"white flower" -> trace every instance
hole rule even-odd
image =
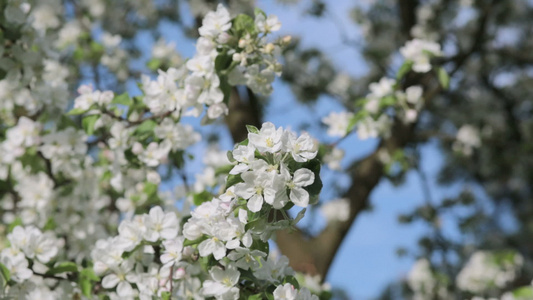
[[[219,267],[213,267],[210,271],[210,273],[212,280],[207,280],[204,282],[203,293],[207,296],[214,296],[218,299],[238,299],[239,293],[239,288],[235,287],[239,280],[240,276],[240,272],[232,268],[227,268],[224,270]]]
[[[112,100],[114,96],[114,92],[108,91],[103,92],[96,90],[94,92],[92,86],[88,85],[83,85],[78,88],[78,92],[80,95],[75,100],[74,104],[74,108],[78,109],[87,110],[94,104],[100,105],[104,105],[109,104]]]
[[[267,152],[274,153],[280,150],[283,146],[282,142],[283,130],[281,127],[276,130],[275,125],[269,122],[265,122],[262,126],[258,133],[249,133],[248,137],[250,144],[254,146],[258,151],[263,152]]]
[[[481,141],[480,134],[478,129],[471,125],[466,124],[460,127],[456,135],[456,140],[452,146],[454,150],[462,152],[464,155],[468,156],[472,154],[474,148],[479,148],[481,145]]]
[[[183,237],[176,237],[178,238],[163,241],[164,251],[160,258],[161,262],[162,263],[166,265],[167,264],[174,264],[180,261],[182,256],[183,245],[184,239]]]
[[[273,203],[277,190],[272,187],[273,179],[273,174],[262,172],[246,171],[241,176],[244,182],[235,185],[235,194],[247,200],[247,207],[253,212],[257,212],[261,210],[264,200],[270,203]]]
[[[255,148],[249,145],[236,145],[236,146],[232,153],[233,157],[238,163],[230,172],[231,175],[239,174],[250,169],[250,165],[255,159]]]
[[[441,48],[439,44],[434,42],[417,39],[412,40],[407,42],[404,47],[400,48],[400,53],[408,60],[412,61],[413,65],[412,69],[416,72],[423,73],[430,71],[432,67],[430,62],[431,56],[438,56],[442,55]]]
[[[369,116],[359,122],[358,126],[357,133],[360,139],[363,140],[370,138],[375,138],[379,136],[388,136],[390,133],[390,127],[392,126],[392,122],[387,115],[383,114],[376,120]]]
[[[315,158],[318,152],[317,148],[317,143],[312,139],[308,133],[304,133],[298,137],[295,136],[295,134],[289,131],[285,131],[285,151],[290,152],[294,160],[298,162],[305,162],[314,158]]]
[[[164,213],[161,207],[158,206],[151,208],[148,214],[143,216],[143,222],[146,227],[146,230],[143,235],[147,241],[154,242],[161,238],[162,239],[172,239],[176,237],[178,233],[179,227],[179,222],[175,213],[171,212],[167,213]]]
[[[289,283],[286,283],[285,285],[279,286],[274,290],[273,295],[275,300],[295,300],[297,299],[298,291],[294,286]]]
[[[9,271],[11,275],[11,279],[16,282],[20,283],[30,278],[34,274],[28,267],[28,262],[23,254],[19,253],[15,255],[6,255],[2,252],[0,259],[2,263]]]
[[[231,20],[230,15],[227,9],[221,4],[219,4],[216,11],[207,13],[203,20],[202,25],[199,29],[200,35],[206,37],[215,38],[223,32],[225,32],[231,28]]]
[[[337,199],[327,202],[320,207],[321,212],[329,223],[332,222],[339,222],[347,221],[350,213],[350,209],[349,200],[345,198]]]
[[[171,146],[169,143],[163,143],[159,144],[155,142],[151,142],[145,150],[139,155],[139,159],[147,165],[147,166],[152,167],[158,166],[164,159],[166,159]]]
[[[375,98],[379,99],[391,94],[392,94],[396,81],[395,79],[383,77],[384,78],[381,78],[379,82],[375,83],[371,83],[369,86],[371,93],[367,96],[370,98]]]
[[[132,272],[134,264],[132,260],[125,260],[120,266],[111,268],[112,273],[105,276],[102,280],[102,287],[108,289],[116,287],[118,288],[116,290],[119,297],[130,297],[134,295],[134,292],[131,284],[136,282],[137,276]]]
[[[119,235],[116,245],[125,251],[130,251],[134,249],[138,245],[142,242],[142,239],[144,228],[138,226],[138,224],[134,222],[125,220],[126,221],[122,221],[118,228]]]
[[[285,178],[287,187],[290,191],[289,196],[290,200],[296,205],[302,207],[307,207],[309,203],[309,194],[303,187],[313,184],[315,178],[314,174],[311,170],[304,168],[299,169],[295,171],[292,179],[288,171],[284,165],[282,165],[281,170],[282,174]]]
[[[327,134],[333,136],[343,137],[347,134],[348,128],[350,121],[353,117],[353,113],[344,111],[345,112],[332,112],[326,117],[322,118],[322,122],[327,125],[328,125],[328,129]]]
[[[273,15],[271,15],[265,18],[265,15],[260,13],[255,16],[255,24],[260,32],[268,33],[273,32],[280,30],[281,26],[281,22],[279,21],[277,16]]]

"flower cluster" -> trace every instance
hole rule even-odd
[[[458,287],[462,290],[478,294],[482,294],[492,289],[500,289],[513,282],[523,264],[523,259],[521,255],[512,251],[495,252],[481,251],[476,251],[470,258],[458,275],[456,279]]]
[[[247,85],[254,91],[268,95],[272,90],[271,84],[276,74],[279,75],[281,67],[273,55],[275,49],[279,48],[279,43],[266,43],[266,35],[280,28],[279,22],[273,22],[278,18],[271,16],[261,22],[265,18],[264,13],[258,13],[255,24],[246,23],[250,16],[240,15],[233,19],[225,7],[220,4],[215,12],[209,12],[205,17],[199,30],[200,36],[196,44],[196,55],[179,68],[171,67],[165,71],[159,70],[159,75],[154,82],[146,74],[142,79],[145,95],[144,102],[153,114],[173,113],[178,116],[185,112],[194,115],[199,115],[202,111],[202,106],[207,105],[207,119],[214,119],[228,113],[227,103],[230,91],[228,85]]]
[[[407,44],[399,50],[406,60],[399,70],[397,76],[399,80],[384,77],[368,86],[370,91],[365,98],[359,100],[356,104],[360,109],[357,113],[347,112],[332,112],[321,121],[328,126],[328,135],[343,137],[355,128],[360,139],[364,140],[369,138],[386,137],[390,135],[391,126],[395,117],[408,124],[416,122],[423,105],[423,87],[418,85],[407,86],[404,90],[400,87],[399,82],[406,73],[411,70],[415,72],[429,72],[432,67],[430,57],[441,55],[440,45],[436,43],[415,39],[406,43]],[[445,71],[441,68],[438,72],[441,84],[445,89],[448,84],[448,79]]]
[[[318,164],[314,159],[317,154],[316,144],[306,132],[299,137],[290,131],[277,128],[271,123],[265,123],[260,130],[249,125],[248,140],[236,146],[229,156],[233,164],[227,178],[225,191],[216,197],[208,197],[192,211],[190,217],[179,219],[174,211],[165,213],[159,206],[153,207],[148,214],[141,215],[122,221],[118,228],[118,236],[99,241],[91,254],[94,264],[94,272],[102,278],[102,288],[115,291],[108,293],[125,299],[136,297],[147,299],[167,293],[176,297],[188,294],[197,294],[204,297],[212,296],[218,299],[237,299],[248,292],[239,288],[239,284],[244,282],[258,293],[273,293],[275,299],[317,299],[306,289],[297,290],[298,284],[285,256],[277,259],[268,251],[268,241],[273,231],[293,226],[303,216],[303,212],[292,221],[284,211],[293,205],[306,207],[317,194],[318,174]],[[277,210],[284,216],[281,220],[267,221]],[[209,277],[202,276],[202,270],[207,269]]]
[[[16,226],[10,234],[6,237],[10,243],[10,247],[3,249],[0,255],[0,261],[10,272],[12,280],[19,283],[29,279],[33,276],[33,272],[29,267],[29,259],[35,264],[39,263],[46,264],[57,255],[62,242],[56,239],[54,235],[50,232],[43,233],[38,228],[31,226],[24,227]],[[33,269],[36,269],[34,265]]]

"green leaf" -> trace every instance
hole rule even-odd
[[[88,298],[91,298],[93,285],[93,282],[97,282],[101,280],[100,279],[97,275],[96,276],[92,268],[85,268],[87,269],[83,269],[80,273],[79,280],[79,284],[83,295]]]
[[[147,62],[147,67],[151,70],[155,71],[159,69],[162,64],[161,60],[156,58],[154,58]]]
[[[449,88],[450,78],[448,74],[444,68],[442,67],[440,67],[437,69],[439,81],[441,85],[444,89],[448,89]]]
[[[258,134],[259,132],[258,128],[252,125],[246,125],[247,130],[249,133],[253,133]]]
[[[286,276],[283,280],[283,284],[289,283],[295,287],[295,289],[299,289],[299,283],[295,277],[293,276]]]
[[[215,59],[215,70],[219,72],[226,70],[230,65],[232,61],[232,56],[229,55],[225,52],[220,52]]]
[[[233,169],[234,165],[230,164],[228,165],[222,166],[216,169],[215,172],[215,176],[217,176],[223,174],[229,174],[229,172]]]
[[[210,201],[213,197],[213,195],[207,191],[202,191],[201,193],[197,193],[193,195],[193,203],[198,206],[205,202],[206,202]]]
[[[71,110],[66,114],[69,115],[79,115],[83,114],[89,110],[79,108],[75,108]]]
[[[397,73],[396,78],[398,80],[402,79],[411,69],[413,65],[413,62],[409,60],[406,60],[399,69]]]
[[[46,272],[46,274],[50,275],[61,274],[59,273],[70,272],[78,272],[78,266],[76,263],[72,262],[63,262],[61,263],[60,263],[56,266]]]
[[[256,240],[254,240],[251,246],[251,249],[256,250],[258,250],[267,254],[269,253],[269,243],[267,242],[262,241],[258,239]]]
[[[303,188],[309,192],[310,200],[309,204],[315,204],[317,203],[319,199],[319,195],[323,186],[320,176],[321,162],[317,159],[313,159],[303,164],[302,167],[306,168],[310,170],[314,173],[315,176],[315,180],[313,184],[309,186]]]
[[[392,106],[392,105],[396,104],[396,100],[398,100],[393,96],[387,96],[381,99],[380,100],[380,106],[381,108],[386,107]]]
[[[54,230],[57,226],[53,217],[49,217],[47,221],[43,228],[43,232],[44,231]]]
[[[133,134],[137,136],[141,139],[143,139],[149,137],[153,132],[157,124],[155,121],[151,120],[145,120],[136,128]]]
[[[246,32],[252,33],[255,29],[255,23],[253,18],[247,15],[243,14],[240,14],[234,18],[232,24],[232,29],[233,29],[239,33]]]
[[[195,240],[190,241],[192,240],[185,239],[184,243],[183,244],[184,248],[186,246],[190,246],[198,244],[207,239],[207,235],[206,237],[205,235]]]
[[[96,122],[100,117],[100,115],[98,114],[93,114],[95,115],[90,115],[83,118],[82,123],[83,128],[88,135],[93,135],[94,133],[94,126]]]
[[[0,272],[2,276],[5,280],[5,282],[9,282],[9,281],[11,278],[10,272],[9,270],[4,264],[0,263]]]
[[[235,175],[231,175],[230,173],[226,179],[226,189],[238,183],[243,182],[243,181],[240,175],[239,174]]]
[[[263,299],[263,294],[261,293],[257,294],[255,294],[248,297],[248,300],[259,300]]]
[[[158,185],[150,182],[146,182],[144,188],[144,193],[148,196],[150,196],[156,194],[158,189]]]
[[[254,11],[254,12],[256,16],[260,14],[261,14],[265,17],[267,17],[266,13],[261,9],[257,7],[256,7]]]
[[[525,286],[514,290],[512,293],[515,299],[533,299],[533,288],[529,286]]]
[[[133,104],[133,100],[129,97],[128,93],[124,93],[122,94],[114,97],[114,98],[111,103],[112,104],[118,104],[122,105],[129,106]]]
[[[9,225],[8,229],[8,233],[11,233],[14,229],[14,228],[18,226],[22,226],[23,225],[22,220],[20,217],[16,217],[14,221]]]
[[[164,300],[169,300],[171,295],[171,293],[167,291],[163,292],[161,294],[161,299]]]
[[[350,132],[357,124],[358,123],[366,117],[368,116],[368,112],[365,110],[361,110],[351,118],[348,124],[347,131],[348,132]]]
[[[232,151],[227,151],[227,157],[230,162],[234,162],[236,161],[234,157],[233,156]]]
[[[228,79],[226,75],[221,75],[220,77],[219,75],[220,81],[219,87],[223,94],[224,95],[223,102],[227,105],[228,105],[230,100],[231,92],[232,89],[230,83],[229,85]]]

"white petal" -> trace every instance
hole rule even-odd
[[[290,200],[296,205],[302,207],[307,207],[309,203],[309,195],[307,191],[302,188],[300,188],[296,187],[290,191]]]
[[[315,178],[314,173],[308,169],[304,168],[295,171],[293,179],[293,181],[296,185],[301,187],[310,185],[314,182]]]
[[[120,280],[117,275],[113,274],[108,274],[110,275],[105,276],[102,281],[102,286],[107,289],[115,287],[119,282]]]
[[[256,212],[260,211],[263,204],[263,197],[257,194],[253,196],[248,200],[247,206],[252,212]]]

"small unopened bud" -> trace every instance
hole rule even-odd
[[[288,36],[286,36],[282,38],[282,42],[284,45],[288,45],[291,42],[292,38],[289,34]]]
[[[174,279],[179,279],[177,280],[184,278],[186,274],[185,269],[183,268],[179,268],[175,271],[174,275]]]
[[[133,145],[132,150],[133,153],[137,155],[141,154],[144,150],[144,149],[141,143],[137,142],[136,141]]]
[[[244,39],[240,39],[238,44],[239,48],[245,48],[247,45],[247,41]]]
[[[235,61],[240,62],[242,59],[242,55],[239,53],[234,53],[232,57],[233,61]]]
[[[270,54],[274,51],[275,47],[274,44],[270,43],[268,43],[264,48],[264,52],[268,54]]]

